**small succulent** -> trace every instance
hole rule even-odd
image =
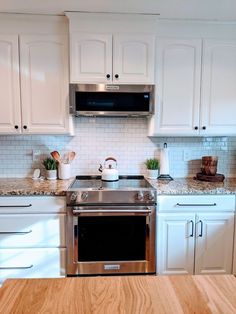
[[[46,170],[56,170],[57,168],[57,163],[55,159],[48,157],[47,158],[43,160],[42,164],[43,164]]]
[[[147,159],[145,163],[145,164],[147,168],[147,169],[152,170],[157,170],[159,167],[159,160],[155,158],[150,158],[152,159]]]

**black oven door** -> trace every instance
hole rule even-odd
[[[67,244],[68,250],[68,274],[74,275],[99,274],[130,273],[155,273],[155,207],[148,207],[139,206],[122,208],[118,207],[101,208],[92,206],[83,206],[72,210],[71,224],[73,221],[73,235]]]

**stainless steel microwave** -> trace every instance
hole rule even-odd
[[[70,84],[70,112],[76,116],[84,115],[85,116],[148,116],[154,113],[154,85],[118,85],[96,84]]]

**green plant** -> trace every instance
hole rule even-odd
[[[159,167],[159,160],[155,158],[150,158],[152,159],[147,159],[145,163],[145,164],[147,168],[147,169],[152,170],[157,170]]]
[[[46,170],[56,170],[57,168],[57,163],[55,159],[48,157],[47,158],[43,160],[42,164],[43,164]]]

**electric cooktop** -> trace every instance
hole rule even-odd
[[[119,176],[119,180],[117,181],[110,182],[104,181],[101,180],[101,176],[76,176],[76,178],[72,185],[70,186],[69,190],[86,189],[84,190],[90,189],[94,190],[113,189],[120,189],[124,190],[133,189],[154,189],[150,183],[142,176],[137,176],[131,175],[133,176]]]

